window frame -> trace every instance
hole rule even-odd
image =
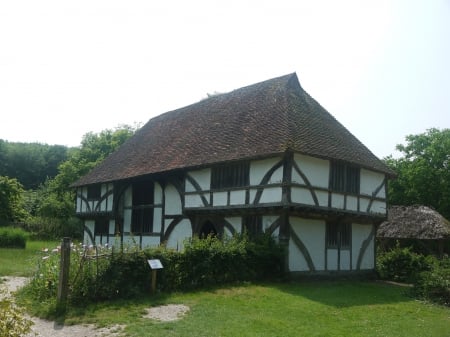
[[[132,195],[131,220],[130,229],[131,233],[140,235],[153,233],[154,221],[154,181],[143,181],[138,183],[134,183],[132,187]]]
[[[334,223],[330,222],[326,224],[326,249],[340,249],[347,250],[351,249],[352,233],[352,228],[351,223]]]
[[[221,165],[213,166],[211,169],[211,180],[210,185],[212,190],[219,190],[236,188],[249,186],[250,182],[250,163],[246,161],[242,162],[228,163]]]
[[[351,194],[360,194],[360,188],[361,172],[360,167],[336,161],[332,161],[330,166],[330,170],[329,187],[331,191],[342,193]]]

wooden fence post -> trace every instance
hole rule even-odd
[[[57,306],[64,311],[66,307],[66,303],[68,295],[68,285],[70,262],[71,238],[65,237],[62,242],[61,247],[60,269],[59,276],[59,280],[57,292]]]

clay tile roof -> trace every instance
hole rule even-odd
[[[288,150],[309,155],[345,161],[390,175],[394,173],[388,168],[317,102],[302,89],[295,73],[240,88],[225,94],[216,95],[191,105],[165,113],[151,119],[130,139],[89,173],[74,184],[76,186],[126,179],[144,175],[235,160],[256,158],[282,153]]]
[[[388,218],[379,227],[377,231],[377,237],[383,238],[402,239],[441,239],[450,238],[450,222],[432,208],[420,205],[416,205],[412,206],[393,206],[388,209]]]

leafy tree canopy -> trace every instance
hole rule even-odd
[[[23,187],[17,179],[4,176],[0,176],[0,224],[6,224],[10,222],[22,221],[26,219],[27,215],[26,211],[24,209],[24,205],[23,194],[24,190]]]
[[[442,214],[445,218],[450,219],[450,129],[445,129],[441,130],[433,128],[422,134],[412,135],[406,136],[406,145],[397,145],[397,149],[404,155],[396,160],[391,156],[384,160],[398,175],[397,179],[391,181],[389,188],[389,203],[399,205],[406,205],[421,204],[432,207]]]
[[[58,173],[54,178],[47,181],[41,187],[38,193],[38,199],[37,212],[40,216],[56,218],[67,218],[74,214],[74,192],[70,187],[71,184],[90,171],[93,167],[99,163],[115,150],[134,134],[138,126],[121,125],[113,129],[106,129],[97,134],[90,132],[84,135],[81,143],[81,147],[73,150],[68,159],[59,165]]]

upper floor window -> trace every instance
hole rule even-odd
[[[97,184],[98,185],[89,185],[87,188],[87,199],[100,199],[101,195],[101,185]]]
[[[333,191],[349,193],[358,194],[360,185],[360,169],[357,167],[341,163],[335,162],[331,162],[330,179],[330,187]]]
[[[226,164],[221,166],[217,166],[212,168],[211,177],[211,189],[219,189],[249,186],[249,162],[240,162],[236,163]]]

